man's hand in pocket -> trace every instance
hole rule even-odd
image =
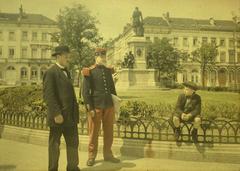
[[[62,115],[60,114],[54,117],[54,119],[55,123],[60,124],[62,124],[64,120]]]

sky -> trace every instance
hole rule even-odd
[[[70,7],[77,3],[84,4],[86,8],[90,10],[92,15],[96,17],[100,22],[98,26],[100,34],[104,37],[105,40],[116,37],[122,32],[125,25],[130,22],[132,12],[136,6],[142,11],[143,17],[152,16],[161,17],[163,13],[170,12],[170,17],[183,18],[208,19],[212,17],[215,19],[232,20],[233,11],[236,15],[240,15],[240,0],[0,0],[0,11],[3,12],[17,13],[21,2],[25,12],[30,13],[42,14],[56,21],[56,17],[60,9],[66,6]]]

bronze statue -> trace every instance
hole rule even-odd
[[[144,34],[143,21],[143,19],[142,14],[140,10],[139,11],[138,7],[136,7],[132,15],[132,25],[134,32],[136,36],[141,36],[141,38]]]

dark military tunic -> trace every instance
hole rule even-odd
[[[182,113],[187,113],[185,114],[191,113],[192,115],[192,119],[197,116],[201,114],[201,98],[198,94],[194,93],[193,94],[193,95],[189,97],[188,97],[184,94],[180,94],[178,98],[175,110],[175,116],[180,117]]]
[[[92,67],[83,69],[82,74],[84,75],[83,84],[83,89],[82,93],[84,101],[85,104],[89,104],[90,106],[90,110],[92,110],[96,108],[101,109],[105,109],[113,106],[113,103],[111,94],[117,95],[116,94],[116,92],[114,83],[112,75],[114,72],[113,68],[109,68],[104,66],[105,65],[93,65]]]

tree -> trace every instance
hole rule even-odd
[[[148,54],[147,59],[151,60],[151,62],[147,61],[148,65],[150,62],[151,64],[152,65],[147,67],[152,67],[158,70],[158,80],[160,81],[162,79],[173,81],[175,79],[176,73],[177,71],[181,69],[181,68],[179,61],[180,57],[181,59],[181,55],[180,53],[177,49],[173,48],[168,39],[164,38],[162,39],[158,39],[152,43],[149,44],[148,49]]]
[[[218,54],[218,46],[217,48],[216,44],[210,43],[203,43],[200,48],[199,48],[192,52],[192,58],[191,58],[193,62],[197,62],[200,63],[201,74],[202,80],[202,86],[205,87],[205,80],[206,68],[215,64],[215,60]]]
[[[93,47],[97,45],[103,39],[99,35],[96,25],[98,22],[95,17],[91,16],[90,11],[83,6],[79,4],[75,4],[73,8],[66,7],[60,10],[60,12],[57,17],[57,22],[60,32],[52,35],[54,41],[60,44],[64,44],[69,46],[73,53],[71,57],[72,59],[70,65],[70,70],[77,70],[78,72],[77,79],[79,84],[81,77],[81,72],[80,72],[83,67],[88,66],[92,64],[94,60],[94,49]]]

